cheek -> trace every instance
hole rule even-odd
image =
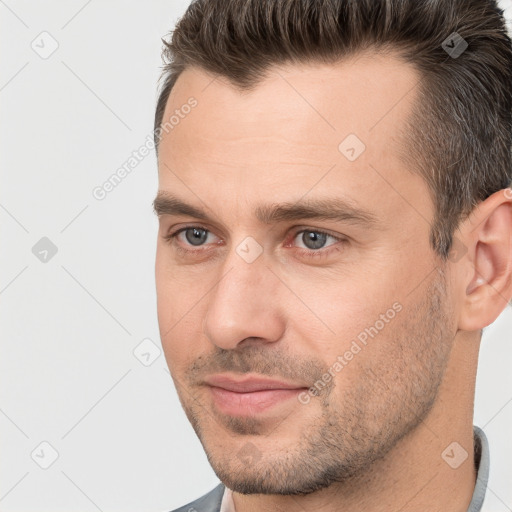
[[[162,346],[169,370],[176,376],[180,376],[200,354],[201,348],[198,342],[201,338],[201,334],[198,330],[199,323],[197,318],[193,318],[186,316],[179,321],[169,321],[168,316],[164,314],[159,316],[160,332]]]
[[[315,351],[322,354],[322,358],[335,374],[342,372],[347,376],[358,372],[358,368],[391,363],[393,353],[385,349],[393,340],[401,325],[400,316],[404,314],[404,306],[397,298],[399,294],[384,283],[380,291],[368,283],[380,281],[375,276],[364,282],[334,281],[322,283],[312,292],[311,283],[294,286],[297,294],[304,300],[315,315],[296,305],[293,313],[296,326],[310,342]],[[305,315],[313,321],[304,323]]]
[[[202,330],[203,320],[205,316],[204,305],[200,300],[208,292],[200,278],[183,280],[177,272],[171,271],[171,267],[161,266],[157,264],[156,269],[157,313],[161,342],[169,369],[179,373],[180,368],[186,368],[194,359],[202,348],[200,344],[203,337]]]
[[[349,277],[340,278],[336,276],[326,279],[309,277],[299,280],[286,281],[292,291],[302,300],[295,300],[292,313],[287,309],[296,321],[307,316],[322,330],[324,339],[331,337],[340,341],[346,340],[379,318],[379,314],[385,312],[387,308],[391,307],[393,300],[377,292],[374,286],[368,284],[374,280],[370,278],[365,282]]]
[[[199,299],[204,292],[201,291],[202,286],[200,277],[195,278],[190,269],[182,269],[169,261],[166,249],[161,247],[159,243],[157,251],[155,267],[155,276],[157,300],[157,311],[160,328],[162,334],[175,330],[179,325],[181,319],[194,312],[193,306]]]

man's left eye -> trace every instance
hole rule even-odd
[[[303,230],[295,234],[294,240],[300,235],[300,240],[304,245],[306,249],[315,250],[324,248],[327,239],[330,238],[336,241],[341,241],[341,240],[327,233],[321,231],[315,230]]]

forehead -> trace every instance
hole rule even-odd
[[[386,130],[398,123],[408,114],[414,95],[414,89],[420,78],[417,71],[394,54],[379,54],[366,51],[332,64],[315,63],[295,65],[289,64],[271,67],[266,73],[266,77],[257,83],[248,91],[240,91],[225,77],[211,75],[198,68],[188,68],[180,75],[169,97],[163,119],[168,119],[192,97],[197,98],[198,106],[188,123],[201,130],[201,135],[216,134],[217,127],[230,125],[241,136],[255,134],[275,133],[275,127],[282,136],[293,135],[309,140],[323,140],[326,135],[336,140],[345,133],[355,132],[369,136]],[[287,133],[283,133],[281,124],[276,127],[276,121],[283,123],[295,121],[287,127]],[[178,126],[169,135],[170,139],[181,131]]]
[[[160,188],[170,190],[177,187],[190,197],[190,188],[185,185],[184,176],[199,195],[198,183],[206,190],[215,190],[226,200],[272,195],[277,202],[288,196],[300,197],[313,189],[317,192],[338,191],[357,200],[366,195],[377,194],[385,181],[398,189],[409,186],[408,180],[413,180],[417,186],[422,186],[420,178],[411,174],[400,161],[400,133],[412,108],[419,79],[417,71],[394,55],[364,53],[334,64],[284,65],[271,68],[264,79],[251,90],[243,92],[234,87],[226,78],[213,76],[198,68],[188,68],[178,79],[166,105],[163,122],[180,112],[180,120],[171,130],[162,134],[159,152],[159,168]],[[182,109],[192,98],[198,103],[193,109]],[[389,193],[389,201],[397,200]]]

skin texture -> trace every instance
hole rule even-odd
[[[419,74],[394,56],[369,54],[330,65],[276,66],[253,91],[241,93],[225,80],[191,67],[180,76],[168,100],[164,121],[193,95],[198,105],[168,133],[164,133],[159,148],[159,192],[170,193],[209,214],[208,222],[189,215],[160,214],[156,261],[156,277],[160,333],[166,359],[183,407],[219,478],[232,490],[237,512],[268,511],[398,511],[466,511],[474,488],[472,417],[480,329],[494,321],[512,296],[511,259],[512,195],[500,190],[479,205],[455,234],[464,248],[444,264],[427,243],[434,209],[426,183],[402,163],[398,155],[400,129],[413,105]],[[317,395],[307,394],[309,401],[289,400],[269,410],[246,418],[221,413],[202,379],[214,373],[279,377],[309,388],[331,368],[332,378]],[[365,226],[343,221],[312,219],[263,224],[254,215],[257,205],[340,197],[375,214],[379,225]],[[469,458],[454,471],[440,455],[454,440],[468,452]],[[337,147],[350,134],[356,134],[367,148],[352,162]],[[236,249],[249,236],[262,248],[262,254],[249,264]],[[186,227],[208,230],[203,245],[192,245],[183,232],[168,241],[164,237]],[[320,230],[330,235],[320,249],[305,244],[303,234]],[[380,319],[378,333],[354,350],[353,340]],[[339,356],[344,357],[341,371],[332,371]]]

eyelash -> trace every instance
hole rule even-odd
[[[346,239],[337,237],[321,230],[315,229],[301,229],[293,233],[292,241],[296,238],[298,234],[305,232],[310,232],[327,236],[341,243],[332,244],[326,248],[321,248],[316,250],[310,249],[296,248],[296,252],[298,252],[300,256],[313,259],[321,259],[330,255],[334,252],[338,252],[343,249],[339,245],[344,246],[347,241]],[[203,226],[195,225],[183,227],[173,232],[163,236],[164,240],[171,245],[174,245],[178,253],[183,256],[205,252],[209,249],[203,249],[193,250],[185,249],[179,245],[174,244],[174,239],[182,232],[194,228],[206,231],[208,233],[212,232]]]

